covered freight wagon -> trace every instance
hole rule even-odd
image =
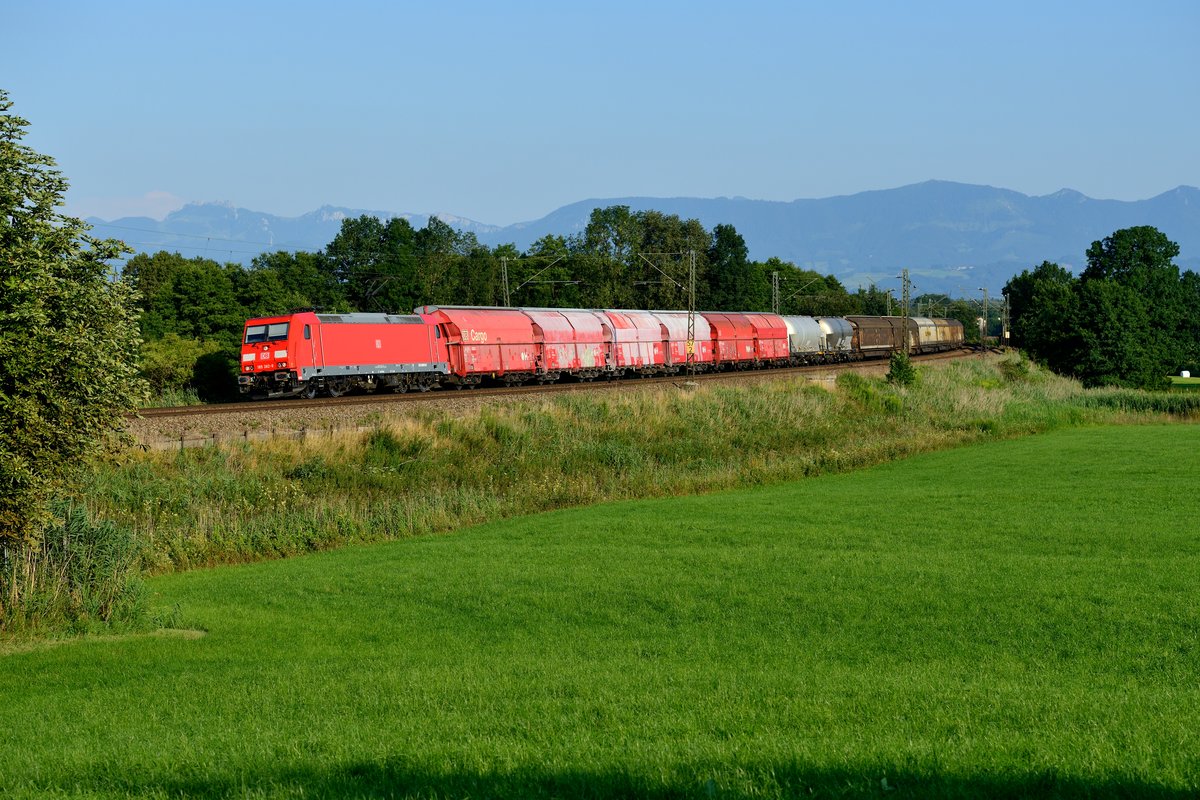
[[[688,312],[674,310],[649,312],[659,321],[664,345],[665,365],[667,371],[673,373],[687,368],[688,350]],[[710,368],[713,362],[712,332],[709,323],[701,313],[693,313],[693,338],[692,347],[694,368],[701,371]]]
[[[891,353],[900,349],[903,338],[898,322],[901,318],[862,316],[850,316],[846,318],[854,328],[854,351],[863,358],[889,357]]]
[[[449,364],[449,382],[462,386],[475,386],[485,377],[494,377],[510,382],[527,379],[537,374],[541,349],[537,343],[531,318],[517,309],[455,306],[422,306],[415,311],[436,330],[436,335],[445,341]]]

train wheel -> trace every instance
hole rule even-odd
[[[339,383],[333,383],[328,385],[327,390],[330,397],[336,398],[346,393],[346,385]]]
[[[319,386],[314,382],[310,382],[304,387],[302,394],[305,399],[315,399],[319,393]]]

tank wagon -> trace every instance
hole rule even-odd
[[[688,312],[665,310],[514,308],[422,305],[411,314],[326,314],[307,311],[249,320],[244,329],[238,390],[257,397],[339,395],[351,390],[425,391],[442,385],[469,389],[487,380],[513,385],[531,382],[547,383],[567,378],[588,380],[676,373],[687,368],[690,349],[696,371],[765,368],[887,356],[903,347],[915,353],[960,347],[963,341],[962,325],[955,320],[890,317],[784,317],[768,313],[697,312],[694,317],[694,338],[688,342]]]

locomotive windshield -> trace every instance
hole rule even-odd
[[[251,325],[246,328],[245,343],[249,344],[266,341],[273,341],[286,339],[288,335],[289,322],[280,322],[267,325]]]

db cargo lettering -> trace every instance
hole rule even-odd
[[[465,331],[464,340],[465,341],[484,343],[488,341],[488,333],[485,331],[478,331],[469,329]]]

